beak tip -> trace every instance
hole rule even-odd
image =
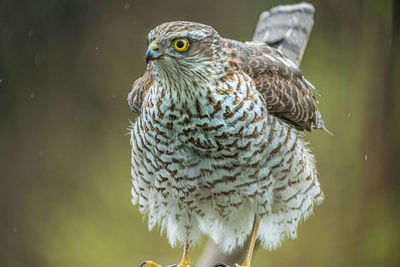
[[[145,57],[146,63],[147,63],[153,59],[154,59],[154,54],[150,52],[147,52]]]
[[[146,58],[146,64],[150,61],[154,59],[160,58],[161,55],[160,54],[157,50],[154,50],[152,46],[149,46],[148,51],[147,49],[145,60]]]

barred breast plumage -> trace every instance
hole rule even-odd
[[[141,114],[131,128],[132,160],[132,201],[139,206],[140,212],[147,215],[150,230],[158,223],[166,233],[171,245],[184,244],[194,245],[199,240],[202,233],[216,239],[220,232],[224,232],[223,249],[229,251],[242,244],[250,234],[254,217],[259,223],[258,237],[265,248],[272,249],[280,245],[284,238],[295,238],[299,222],[311,214],[314,204],[322,203],[323,195],[319,185],[313,157],[304,143],[299,127],[310,130],[317,110],[310,90],[311,86],[299,73],[298,69],[278,51],[260,44],[245,44],[221,38],[211,27],[195,23],[183,22],[174,22],[161,25],[149,34],[149,41],[158,43],[152,50],[160,49],[151,58],[145,75],[136,81],[129,98],[131,107]],[[190,42],[191,50],[185,54],[159,48],[182,36]],[[245,64],[244,50],[257,61],[258,69]],[[290,91],[297,91],[296,98],[306,100],[290,102]],[[274,83],[287,89],[284,94],[279,94],[279,88],[273,88]],[[306,115],[297,117],[290,105]],[[283,108],[277,108],[278,101]]]

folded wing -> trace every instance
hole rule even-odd
[[[323,124],[322,117],[318,111],[313,93],[316,89],[302,76],[300,71],[294,63],[287,58],[278,50],[270,47],[262,43],[257,43],[249,42],[243,43],[230,40],[226,40],[229,49],[237,64],[239,69],[251,77],[255,83],[257,88],[264,98],[266,102],[269,113],[281,119],[300,130],[306,130],[310,131],[314,128],[323,129]]]

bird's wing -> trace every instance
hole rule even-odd
[[[268,112],[301,130],[306,130],[310,131],[314,128],[322,128],[323,124],[322,117],[318,111],[313,93],[316,89],[302,76],[300,71],[295,64],[286,57],[278,50],[270,47],[262,43],[256,43],[250,42],[244,43],[228,40],[226,40],[228,49],[232,55],[231,58],[236,58],[238,61],[232,66],[238,66],[239,70],[243,71],[253,79],[258,90],[262,95],[266,102]]]
[[[148,64],[147,68],[144,74],[139,78],[135,81],[130,92],[128,96],[128,102],[131,109],[133,113],[139,113],[141,112],[141,108],[146,94],[153,83],[154,82],[154,78],[152,74],[152,69],[151,64]]]

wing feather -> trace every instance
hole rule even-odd
[[[278,50],[261,43],[248,42],[244,43],[226,39],[226,46],[232,58],[236,63],[239,58],[239,64],[234,64],[239,67],[239,71],[243,71],[252,78],[255,83],[257,88],[266,101],[268,112],[301,130],[306,130],[310,131],[317,126],[317,122],[321,117],[318,111],[313,93],[315,89],[302,75],[300,71],[295,64],[286,57]]]

